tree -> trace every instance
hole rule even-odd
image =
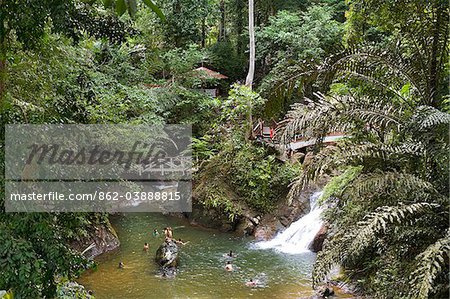
[[[136,0],[115,0],[117,1],[109,0],[104,0],[103,3],[106,7],[115,9],[116,13],[120,16],[124,14],[127,10],[131,17],[134,17],[136,13],[138,8],[138,4]],[[159,18],[163,21],[165,21],[165,16],[159,7],[150,0],[142,0],[143,3],[155,13],[156,13]],[[89,2],[95,2],[98,0],[88,1]]]
[[[34,45],[43,34],[47,20],[50,16],[54,20],[56,24],[62,24],[65,14],[74,3],[71,1],[51,0],[39,1],[22,1],[2,0],[0,4],[2,7],[0,11],[0,108],[2,108],[6,90],[5,82],[7,74],[7,50],[9,46],[10,35],[14,33],[19,41],[30,47]],[[62,27],[55,26],[60,29]]]
[[[52,23],[51,29],[55,32],[66,34],[73,37],[75,35],[74,30],[79,29],[88,29],[88,33],[98,34],[93,25],[91,29],[83,25],[86,17],[93,17],[85,14],[81,15],[75,5],[78,1],[74,0],[65,1],[61,0],[26,1],[24,0],[15,1],[11,0],[1,0],[0,4],[2,7],[0,11],[0,109],[3,108],[6,91],[7,67],[7,52],[10,46],[10,40],[14,39],[13,34],[21,44],[26,48],[32,48],[36,46],[40,38],[44,35],[49,19]],[[129,13],[133,16],[137,8],[136,0],[120,0],[118,1],[104,1],[105,5],[109,7],[115,6],[117,14],[121,15],[128,9]],[[154,5],[151,0],[143,0],[146,6],[150,7],[163,21],[165,17],[158,6]],[[75,28],[80,26],[80,23],[82,28]],[[88,1],[93,3],[96,1]],[[85,10],[84,6],[81,10]],[[102,28],[109,28],[105,26]]]
[[[252,89],[253,82],[255,70],[255,39],[254,16],[254,0],[249,0],[248,3],[249,6],[248,11],[248,17],[249,23],[248,27],[249,33],[249,68],[248,73],[246,79],[245,85],[251,89]],[[253,120],[252,115],[252,107],[250,104],[249,111],[249,122],[250,126],[248,134],[248,139],[252,137],[253,132],[252,127]]]
[[[183,47],[192,43],[205,44],[208,32],[209,23],[215,23],[217,16],[210,13],[215,7],[215,4],[208,0],[195,1],[193,0],[172,0],[165,3],[166,21],[163,25],[164,33],[169,42],[169,46],[172,45],[176,47]]]
[[[312,96],[315,70],[310,66],[319,64],[328,56],[335,54],[337,48],[343,47],[341,42],[344,31],[344,25],[332,19],[334,9],[324,5],[313,5],[301,12],[281,10],[274,16],[269,18],[269,23],[258,31],[256,37],[258,41],[257,48],[257,64],[261,66],[260,73],[265,74],[259,86],[260,93],[268,99],[265,109],[266,118],[277,118],[287,112],[291,104],[303,95],[308,97]],[[311,73],[310,80],[297,81],[291,79],[307,72]],[[286,89],[276,87],[290,84],[292,82],[291,89]]]
[[[448,1],[442,0],[423,1],[425,0],[414,1],[402,0],[395,4],[379,0],[363,1],[359,0],[351,2],[347,27],[347,34],[346,39],[348,44],[353,44],[363,41],[374,29],[386,37],[388,44],[390,40],[398,41],[395,50],[405,53],[411,50],[411,65],[416,73],[422,77],[423,82],[421,88],[425,90],[428,96],[427,103],[435,107],[440,105],[439,100],[448,93],[448,84],[439,76],[443,76],[442,69],[448,57],[449,5]]]
[[[253,0],[249,0],[248,3],[249,7],[248,12],[248,17],[249,23],[248,27],[249,35],[249,68],[248,73],[246,79],[246,86],[252,88],[254,75],[255,71],[255,38],[254,17],[254,2]]]

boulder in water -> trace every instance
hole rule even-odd
[[[172,240],[167,240],[157,249],[156,253],[155,260],[162,268],[173,268],[177,267],[178,263],[178,247],[174,241]]]
[[[316,253],[322,250],[323,243],[327,235],[328,231],[328,227],[326,224],[322,224],[322,225],[319,231],[315,236],[312,242],[309,244],[308,249]]]

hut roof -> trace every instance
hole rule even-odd
[[[204,73],[201,75],[208,78],[223,79],[227,79],[228,77],[215,71],[209,69],[205,67],[201,67],[194,69],[194,71]]]

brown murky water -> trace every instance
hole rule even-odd
[[[249,238],[240,238],[232,235],[191,226],[182,219],[168,218],[158,214],[128,214],[113,221],[121,242],[120,249],[102,256],[98,260],[97,270],[90,270],[83,274],[78,281],[93,291],[97,299],[116,298],[239,298],[307,298],[312,295],[310,275],[315,254],[309,252],[303,254],[291,255],[278,253],[271,250],[257,250],[252,247],[253,240]],[[179,274],[174,278],[161,278],[158,274],[158,268],[153,260],[156,249],[162,242],[162,236],[154,237],[151,233],[155,227],[161,232],[164,226],[173,226],[174,236],[190,242],[181,247]],[[223,255],[231,249],[238,255],[232,259],[234,272],[226,272],[223,267],[228,259]],[[258,287],[250,288],[245,286],[245,282],[252,278],[259,281]],[[143,246],[146,241],[150,247],[148,252],[143,251]],[[121,260],[125,265],[125,269],[119,269],[118,264]]]

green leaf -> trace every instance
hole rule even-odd
[[[111,0],[103,0],[103,3],[106,8],[108,8],[112,7],[113,3],[113,1]]]
[[[159,18],[163,21],[167,20],[166,19],[165,16],[158,6],[157,6],[150,0],[143,0],[144,3],[157,14]]]
[[[120,16],[124,14],[127,8],[126,5],[125,0],[118,0],[115,7],[116,11],[116,13]]]

